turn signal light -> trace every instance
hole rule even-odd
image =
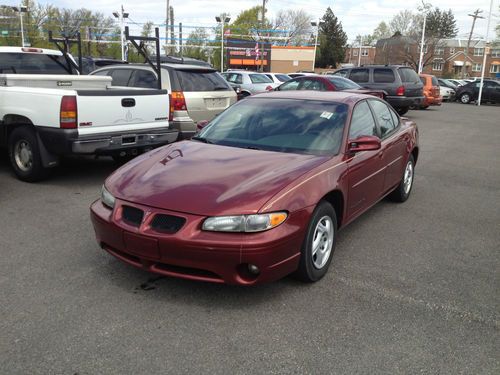
[[[403,86],[401,86],[397,88],[396,93],[397,96],[404,96],[405,94],[405,87]]]
[[[77,129],[77,103],[76,96],[63,96],[61,101],[60,112],[60,128],[65,129]]]

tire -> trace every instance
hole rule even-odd
[[[42,180],[48,176],[49,170],[43,167],[38,140],[35,131],[29,126],[20,126],[13,130],[9,137],[8,144],[8,150],[10,162],[16,176],[21,180],[27,182],[36,182]]]
[[[246,92],[242,92],[240,95],[240,98],[243,99],[244,99],[250,96],[250,93]]]
[[[400,107],[402,108],[397,108],[396,110],[399,115],[402,116],[408,112],[409,108],[410,107]]]
[[[429,106],[420,106],[420,109],[423,110],[427,109]]]
[[[459,99],[462,104],[469,104],[471,101],[471,97],[469,93],[464,93],[460,95]]]
[[[332,260],[333,254],[335,247],[337,231],[337,220],[335,211],[331,204],[325,201],[321,201],[315,209],[313,213],[309,224],[307,233],[301,249],[301,257],[299,262],[299,266],[295,274],[296,278],[304,282],[315,282],[321,279],[326,273]]]
[[[401,203],[406,201],[409,197],[413,186],[414,178],[414,171],[415,165],[413,155],[410,155],[404,170],[400,183],[397,187],[389,196],[392,201]]]

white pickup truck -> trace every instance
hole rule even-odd
[[[46,177],[50,168],[57,165],[61,156],[73,154],[109,155],[117,158],[134,154],[175,141],[179,132],[169,128],[170,100],[168,92],[164,90],[149,90],[111,87],[111,78],[100,76],[78,76],[59,51],[33,48],[0,47],[0,146],[7,146],[11,163],[15,173],[19,179],[30,182],[37,181]]]

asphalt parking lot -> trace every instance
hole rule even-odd
[[[98,197],[103,179],[117,166],[109,159],[68,160],[51,179],[34,185],[16,181],[3,154],[0,160],[0,317],[0,374],[322,374],[498,374],[500,370],[500,107],[446,103],[440,108],[408,113],[419,124],[421,148],[414,189],[408,202],[400,205],[383,201],[341,232],[330,271],[320,283],[304,285],[289,277],[272,284],[243,288],[156,277],[119,262],[98,248],[89,218],[88,205]]]

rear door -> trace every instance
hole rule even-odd
[[[418,74],[411,68],[407,67],[399,67],[397,71],[401,79],[402,84],[405,88],[405,97],[418,97],[423,96],[423,85],[419,78]]]
[[[213,69],[199,69],[178,67],[172,71],[175,76],[175,83],[172,84],[173,91],[181,91],[184,96],[189,117],[196,123],[202,120],[210,120],[236,102],[236,94],[234,90],[218,72]]]
[[[396,77],[394,69],[381,67],[382,68],[373,68],[373,79],[371,85],[370,83],[370,88],[375,89],[384,90],[390,95],[396,95],[396,90],[398,86],[396,82]]]
[[[369,83],[370,81],[369,76],[370,72],[368,68],[352,68],[350,72],[348,78],[360,85],[360,86],[365,87],[372,88],[370,84]]]

